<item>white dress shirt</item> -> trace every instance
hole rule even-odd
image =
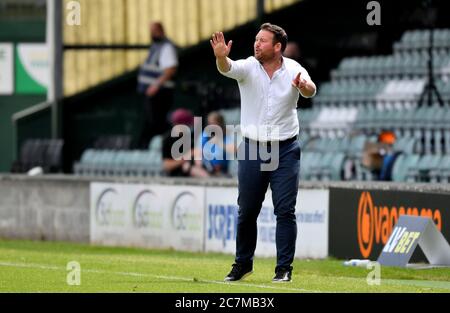
[[[299,96],[299,90],[292,86],[292,82],[300,71],[301,73],[301,78],[310,79],[308,72],[297,62],[284,56],[281,68],[276,71],[270,79],[260,62],[252,56],[245,59],[235,61],[231,60],[231,69],[227,72],[223,72],[218,69],[221,74],[227,77],[237,80],[240,91],[241,99],[241,123],[240,125],[242,136],[263,142],[285,140],[293,137],[299,134],[299,124],[296,109],[297,103]]]

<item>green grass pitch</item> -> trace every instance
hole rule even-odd
[[[370,270],[363,268],[343,266],[342,260],[295,260],[294,264],[293,279],[292,283],[271,283],[276,258],[255,258],[254,273],[243,281],[232,283],[224,283],[223,279],[230,269],[234,256],[211,253],[195,253],[129,248],[97,247],[84,244],[53,242],[39,242],[15,240],[0,240],[0,292],[147,292],[170,293],[186,292],[193,293],[271,293],[362,292],[450,292],[450,270],[445,268],[421,270],[382,267],[380,285],[368,285],[366,278]],[[75,261],[80,264],[80,285],[69,285],[66,278],[73,276],[67,268],[67,262]]]

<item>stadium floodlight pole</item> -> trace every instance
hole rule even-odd
[[[63,79],[62,52],[63,54],[62,45],[62,15],[63,11],[62,0],[47,0],[46,34],[47,47],[49,51],[49,64],[50,76],[49,85],[47,93],[47,99],[51,104],[51,130],[52,138],[56,138],[60,137],[60,114],[58,106],[58,102],[62,99],[63,93]]]

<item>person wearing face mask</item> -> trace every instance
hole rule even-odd
[[[154,135],[161,134],[167,131],[170,127],[167,116],[172,105],[175,85],[174,79],[178,65],[178,59],[177,50],[174,44],[166,37],[163,25],[159,22],[153,22],[150,26],[150,30],[152,42],[146,59],[139,69],[138,80],[138,93],[144,95],[144,105],[145,119],[138,144],[141,149],[147,149],[150,141]]]

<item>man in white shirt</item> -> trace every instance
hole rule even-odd
[[[171,108],[175,86],[174,77],[177,70],[178,62],[178,57],[175,45],[166,37],[163,25],[159,22],[153,22],[150,26],[150,30],[152,41],[147,58],[140,68],[138,79],[138,92],[145,96],[144,109],[146,117],[139,141],[139,145],[141,149],[147,149],[150,141],[153,136],[168,131],[170,127],[167,116]]]
[[[226,43],[222,32],[214,33],[210,41],[215,55],[218,70],[222,75],[237,80],[241,96],[241,130],[244,140],[239,148],[240,152],[238,162],[238,175],[239,191],[238,202],[239,208],[236,243],[236,257],[230,273],[226,276],[225,281],[237,281],[251,274],[253,270],[253,261],[257,238],[257,221],[267,189],[270,184],[277,223],[276,231],[277,263],[273,282],[291,282],[297,230],[295,208],[298,189],[300,161],[300,148],[298,140],[299,126],[296,110],[296,106],[299,95],[309,98],[315,95],[316,87],[305,69],[296,61],[282,56],[288,40],[286,32],[280,27],[265,22],[256,36],[254,44],[254,56],[241,60],[234,61],[228,58],[232,45],[232,41]],[[276,151],[276,156],[271,155],[272,159],[276,158],[278,166],[268,171],[263,170],[268,161],[259,155],[255,159],[248,156],[262,147]]]

